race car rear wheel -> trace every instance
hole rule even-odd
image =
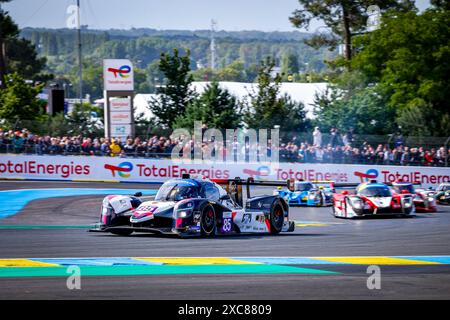
[[[201,211],[201,235],[206,236],[211,236],[215,234],[216,224],[216,216],[214,208],[211,204],[206,204]]]
[[[282,205],[279,201],[275,201],[270,212],[270,233],[274,234],[278,234],[282,229],[284,220],[284,210]]]

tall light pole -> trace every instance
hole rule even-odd
[[[211,42],[210,46],[211,52],[211,69],[214,70],[215,70],[215,58],[216,52],[215,37],[214,32],[215,34],[215,30],[217,23],[215,20],[211,20]]]
[[[80,103],[82,103],[83,95],[83,90],[82,69],[82,54],[81,33],[80,12],[80,0],[77,0],[77,8],[78,6],[77,15],[77,33],[78,49],[78,53],[79,73],[79,95]]]

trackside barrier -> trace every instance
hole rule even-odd
[[[80,181],[137,182],[152,183],[163,182],[171,178],[181,177],[183,173],[188,173],[194,176],[215,179],[227,179],[237,177],[244,179],[252,177],[256,180],[286,180],[290,179],[319,180],[332,180],[342,183],[357,183],[370,179],[374,179],[383,182],[393,182],[400,179],[421,184],[425,187],[434,186],[444,182],[450,182],[450,167],[445,167],[391,166],[332,164],[308,164],[286,163],[273,164],[251,163],[180,163],[169,160],[89,157],[63,156],[0,155],[0,179],[49,180]]]

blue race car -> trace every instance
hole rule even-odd
[[[332,205],[332,195],[334,191],[333,181],[295,181],[293,185],[293,191],[286,188],[277,187],[279,188],[274,191],[274,195],[278,195],[282,197],[287,201],[289,205],[294,206],[304,205],[309,206],[327,206]]]

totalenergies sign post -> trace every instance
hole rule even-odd
[[[126,59],[103,59],[104,90],[105,126],[105,137],[116,138],[121,138],[123,140],[128,136],[134,136],[134,130],[133,100],[134,96],[134,71],[132,63]]]

